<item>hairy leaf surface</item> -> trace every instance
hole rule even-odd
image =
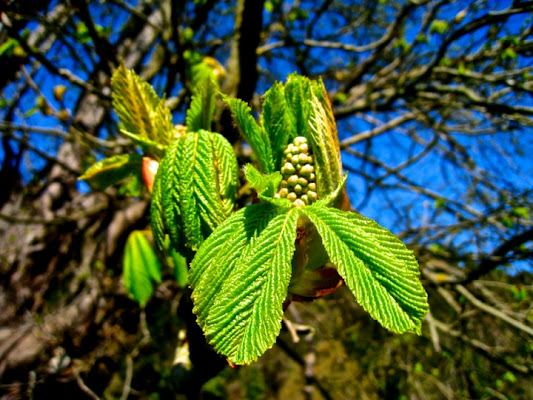
[[[257,123],[251,113],[251,109],[246,103],[239,99],[235,99],[224,96],[224,101],[227,103],[231,110],[236,123],[240,131],[256,155],[261,171],[268,174],[275,171],[270,140],[267,134]]]
[[[356,214],[319,206],[303,207],[300,211],[307,216],[316,227],[323,240],[324,246],[331,260],[361,306],[375,319],[388,329],[400,333],[412,330],[420,332],[421,321],[428,310],[427,296],[420,282],[418,265],[411,251],[407,250],[405,245],[390,232],[373,221]]]
[[[191,265],[191,283],[193,287],[194,311],[198,317],[198,322],[208,338],[211,345],[235,364],[247,364],[255,360],[274,344],[281,328],[281,321],[283,314],[283,306],[291,276],[291,260],[294,253],[298,212],[294,209],[279,214],[276,208],[268,204],[257,204],[246,208],[235,214],[219,227],[200,249]]]
[[[163,161],[158,168],[158,174],[156,174],[152,191],[152,196],[150,208],[150,212],[151,226],[154,240],[156,247],[163,252],[165,238],[167,231],[165,221],[165,216],[163,206],[162,190],[163,180],[162,176],[165,174],[159,172],[163,165]]]
[[[118,116],[124,130],[129,133],[162,145],[167,145],[171,142],[173,135],[173,129],[170,110],[166,106],[164,100],[159,98],[152,88],[150,84],[141,79],[133,70],[127,70],[122,63],[113,75],[111,85],[113,102],[113,106]]]
[[[295,74],[291,74],[288,78],[285,87],[285,95],[287,104],[291,111],[290,116],[292,123],[296,128],[297,134],[300,136],[309,137],[308,133],[309,99],[311,91],[311,81],[305,77]]]
[[[262,107],[261,122],[263,128],[270,139],[272,150],[273,161],[275,170],[280,170],[284,156],[283,152],[288,143],[294,139],[298,134],[296,128],[290,115],[290,111],[286,103],[284,86],[280,83],[275,83],[265,94],[265,99]]]
[[[324,197],[333,192],[340,185],[342,178],[342,167],[335,123],[329,116],[331,110],[328,103],[323,104],[317,96],[312,92],[310,92],[311,99],[307,100],[310,104],[310,112],[308,121],[309,129],[308,129],[311,145],[315,159],[315,163],[317,174],[317,185],[319,198]]]
[[[249,183],[251,188],[255,190],[259,199],[277,206],[281,208],[291,208],[293,203],[284,198],[274,198],[274,196],[282,179],[282,174],[278,171],[265,175],[261,174],[253,165],[247,164],[245,167],[245,176]]]
[[[156,216],[152,224],[156,231],[155,235],[159,244],[163,236],[160,221],[162,220],[174,247],[187,256],[191,256],[210,233],[232,213],[234,205],[238,170],[237,162],[231,145],[219,134],[201,130],[177,139],[167,150],[157,173],[155,190],[161,191],[154,195],[152,209]]]
[[[189,132],[195,132],[201,129],[206,130],[210,130],[211,128],[212,119],[215,107],[215,98],[218,88],[215,82],[211,79],[205,79],[197,88],[192,98],[191,104],[186,114],[186,124]]]

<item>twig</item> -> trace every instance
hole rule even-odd
[[[124,382],[122,396],[121,394],[120,400],[126,400],[128,397],[130,393],[131,389],[131,384],[133,373],[133,362],[131,354],[130,354],[126,356],[126,370]]]
[[[133,359],[139,355],[140,349],[146,345],[150,340],[150,333],[147,326],[146,313],[144,309],[140,313],[139,325],[139,329],[141,333],[141,338],[133,350],[126,357],[126,371],[124,380],[123,391],[120,400],[126,400],[131,392],[131,384],[133,376]]]
[[[533,329],[518,321],[510,317],[506,314],[484,303],[478,299],[469,291],[465,287],[461,285],[457,285],[456,290],[468,299],[473,305],[482,310],[504,321],[518,329],[532,336],[533,336]]]
[[[434,319],[431,312],[427,312],[429,313],[426,316],[426,321],[428,322],[430,333],[431,338],[435,351],[439,353],[441,352],[440,339],[435,324]]]
[[[78,371],[75,374],[76,381],[80,389],[91,398],[94,400],[100,400],[100,397],[93,392],[85,383],[82,379]]]
[[[380,125],[372,129],[358,134],[344,140],[340,144],[340,148],[342,149],[350,145],[366,140],[370,139],[388,131],[393,128],[406,122],[414,119],[415,117],[414,113],[409,112]]]

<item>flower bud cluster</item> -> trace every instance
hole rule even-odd
[[[274,196],[278,198],[286,198],[291,201],[296,207],[300,207],[311,204],[317,200],[317,194],[316,179],[313,156],[310,151],[310,148],[305,137],[299,136],[294,139],[293,143],[288,145],[284,152],[285,156],[281,172],[283,178],[278,191]]]

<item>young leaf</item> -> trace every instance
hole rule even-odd
[[[418,264],[411,251],[407,250],[405,245],[390,232],[373,221],[356,214],[319,206],[303,207],[300,211],[308,217],[316,227],[331,261],[336,267],[339,273],[355,296],[359,304],[375,319],[386,328],[399,333],[413,330],[419,333],[422,319],[428,310],[427,296],[419,280]]]
[[[267,204],[257,204],[246,208],[235,214],[216,230],[201,248],[191,265],[191,281],[193,288],[194,311],[198,317],[198,322],[215,350],[223,354],[234,364],[247,364],[255,360],[273,345],[280,331],[283,312],[283,303],[286,297],[291,274],[291,261],[295,246],[298,212],[295,208],[276,215],[276,209]]]
[[[275,83],[265,94],[265,99],[262,108],[261,120],[263,129],[265,130],[270,140],[272,148],[272,155],[275,170],[280,170],[284,156],[283,152],[287,144],[297,136],[297,131],[289,114],[290,112],[286,104],[285,97],[285,91],[283,85],[279,83]]]
[[[121,128],[120,132],[124,135],[130,138],[134,144],[138,146],[144,153],[152,157],[157,160],[161,159],[164,153],[165,146],[150,139],[127,131]]]
[[[230,98],[225,95],[223,98],[230,108],[233,114],[236,123],[240,131],[253,150],[257,158],[261,171],[267,174],[275,171],[270,140],[265,131],[260,127],[252,116],[250,107],[246,103],[239,99]]]
[[[262,200],[282,208],[291,208],[292,204],[289,200],[280,198],[274,199],[274,195],[276,192],[282,179],[281,172],[277,171],[267,175],[262,174],[250,164],[245,165],[245,176],[249,183],[251,188],[257,192],[258,197]]]
[[[141,175],[142,156],[138,154],[121,154],[104,159],[94,164],[81,176],[78,179],[87,181],[95,190],[102,190],[111,185],[117,183],[134,174]]]
[[[309,98],[311,91],[310,79],[292,73],[288,78],[285,87],[285,96],[287,104],[291,111],[290,116],[292,121],[292,125],[296,127],[297,134],[300,136],[309,137],[308,132],[309,102]]]
[[[159,250],[163,251],[165,239],[167,232],[165,221],[165,215],[163,207],[162,189],[163,181],[162,177],[164,174],[159,172],[165,167],[163,161],[158,168],[158,174],[156,174],[152,191],[152,195],[150,211],[151,226],[155,245]]]
[[[238,166],[232,147],[221,135],[201,130],[199,132],[191,133],[178,139],[168,148],[160,166],[156,178],[156,185],[161,184],[160,188],[153,188],[161,191],[158,198],[154,197],[153,201],[158,200],[160,205],[153,205],[154,214],[163,215],[164,225],[174,246],[184,255],[192,255],[191,251],[196,251],[205,238],[222,222],[230,215],[233,210],[237,180]],[[162,232],[159,226],[155,226],[157,241],[160,242]],[[156,216],[156,225],[162,220]]]
[[[181,255],[172,248],[169,248],[169,254],[171,259],[174,276],[176,281],[180,287],[187,287],[188,281],[188,271],[187,260]]]
[[[342,181],[342,166],[335,122],[329,116],[331,109],[328,102],[325,107],[322,102],[314,93],[310,93],[311,97],[308,101],[310,104],[310,112],[308,122],[309,127],[308,132],[315,159],[315,166],[317,173],[317,185],[319,198],[325,197],[336,189]]]
[[[151,296],[153,292],[153,281],[161,283],[161,274],[159,261],[150,244],[142,231],[133,231],[128,238],[124,250],[123,273],[123,279],[124,285],[129,294],[143,307]]]
[[[212,118],[215,107],[215,98],[218,87],[212,79],[205,79],[197,89],[192,98],[191,104],[186,114],[186,124],[189,132],[195,132],[201,129],[207,130],[211,129]]]
[[[132,70],[127,70],[122,63],[114,73],[112,78],[111,85],[113,102],[113,106],[118,116],[124,130],[129,133],[165,146],[171,143],[173,135],[173,129],[170,111],[166,106],[164,100],[159,99],[150,84],[144,81]]]

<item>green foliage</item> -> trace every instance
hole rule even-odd
[[[313,93],[310,100],[311,104],[309,112],[309,128],[308,132],[315,159],[318,194],[319,198],[326,196],[337,188],[341,182],[342,178],[342,167],[336,127],[329,104],[324,101],[325,93],[319,91],[323,86],[314,90],[318,92],[319,96]]]
[[[261,126],[256,123],[247,105],[240,100],[225,98],[241,131],[253,149],[264,175],[250,165],[246,166],[245,175],[262,203],[249,206],[232,215],[198,242],[199,248],[191,264],[190,283],[193,290],[194,312],[211,345],[235,364],[247,364],[255,360],[273,345],[279,333],[284,303],[290,286],[298,293],[317,295],[330,292],[337,287],[342,277],[363,308],[385,327],[395,332],[420,331],[421,321],[428,310],[426,294],[419,280],[418,265],[412,253],[390,232],[373,221],[350,212],[343,212],[331,207],[343,192],[346,178],[342,173],[336,126],[323,84],[292,74],[286,85],[276,84],[266,94]],[[309,139],[315,160],[319,200],[312,206],[289,201],[278,192],[283,176],[276,170],[285,154],[292,153],[287,144],[297,133],[303,142]],[[162,196],[169,196],[179,185],[179,179],[162,184]],[[165,216],[166,221],[184,221],[186,212],[180,207],[180,213]],[[163,203],[163,209],[168,210],[185,201],[176,197]],[[178,190],[184,195],[194,191],[186,187]],[[177,164],[175,174],[188,169]],[[197,207],[193,221],[201,215],[202,211]],[[293,164],[286,164],[281,171],[290,167],[295,172]],[[186,202],[190,205],[199,200],[192,198]],[[167,171],[166,156],[161,166]],[[296,240],[297,225],[301,236]],[[188,154],[183,149],[175,154]],[[183,232],[187,235],[187,227],[183,226]]]
[[[201,130],[177,139],[167,150],[156,176],[151,209],[152,227],[159,248],[167,231],[173,246],[186,256],[191,256],[198,248],[205,238],[223,221],[233,212],[238,169],[237,162],[231,146],[221,135],[207,131]]]
[[[215,107],[215,96],[219,86],[211,79],[205,79],[196,90],[192,98],[192,101],[190,107],[187,111],[186,118],[186,123],[188,131],[195,132],[202,129],[207,130],[211,129],[212,118]]]
[[[119,182],[135,174],[140,176],[142,160],[142,156],[138,154],[122,154],[104,159],[92,165],[79,179],[87,181],[94,189],[102,190],[109,186]]]
[[[186,117],[187,131],[175,139],[169,111],[148,84],[121,66],[113,76],[113,102],[125,133],[147,153],[161,159],[152,187],[151,222],[154,242],[173,269],[175,278],[182,287],[189,283],[193,290],[194,313],[210,344],[233,364],[247,364],[254,361],[274,344],[281,328],[284,302],[292,296],[317,297],[334,291],[344,280],[363,308],[383,326],[395,332],[420,331],[421,321],[428,309],[427,296],[419,280],[418,265],[412,253],[390,232],[373,221],[354,213],[336,210],[347,178],[343,175],[335,120],[323,83],[292,74],[285,85],[277,83],[266,93],[259,125],[255,120],[248,105],[241,100],[224,97],[239,128],[253,150],[261,172],[251,165],[245,167],[245,176],[260,202],[233,212],[238,181],[238,165],[232,146],[221,134],[210,132],[218,84],[206,74],[197,85]],[[129,293],[143,306],[152,294],[152,281],[161,282],[160,264],[144,233],[136,231],[130,235],[125,248],[124,265],[124,283]],[[94,165],[82,177],[102,187],[127,177],[134,171],[140,171],[142,156],[136,154],[112,157]],[[186,259],[193,259],[188,273]],[[311,202],[302,193],[313,197]]]
[[[113,75],[111,85],[114,109],[119,117],[123,133],[136,140],[137,144],[149,150],[153,147],[160,148],[170,144],[173,138],[173,126],[170,111],[166,105],[164,99],[160,99],[154,91],[150,84],[144,81],[131,70],[127,70],[122,63]]]
[[[273,198],[282,179],[281,173],[277,171],[271,174],[263,175],[250,164],[245,165],[245,175],[249,183],[251,188],[257,192],[258,198],[265,202],[267,202],[282,208],[290,208],[292,205],[289,200],[285,199]]]
[[[253,150],[257,158],[261,171],[268,174],[275,171],[270,139],[267,134],[256,122],[251,113],[250,107],[244,102],[242,100],[231,98],[224,96],[223,98],[230,108],[233,114],[236,123],[240,131]]]
[[[153,292],[153,282],[161,283],[161,271],[159,262],[155,253],[147,239],[144,232],[140,231],[133,231],[128,238],[124,249],[123,272],[123,279],[124,285],[129,294],[143,307],[151,296]]]
[[[296,226],[298,215],[295,209],[276,215],[273,208],[265,203],[244,208],[221,225],[218,234],[212,235],[196,256],[191,266],[191,282],[194,288],[193,297],[199,324],[204,330],[210,342],[217,351],[225,355],[233,364],[247,364],[255,360],[273,345],[280,331],[283,312],[282,306],[286,296],[291,274],[291,261],[296,239]],[[239,242],[240,246],[230,246],[228,241]]]
[[[420,331],[421,321],[427,311],[427,296],[419,280],[418,264],[412,253],[394,235],[371,220],[350,212],[344,212],[319,204],[307,207],[284,209],[265,203],[250,206],[234,214],[214,231],[197,253],[191,265],[191,283],[198,322],[203,329],[213,347],[235,364],[246,364],[253,361],[271,346],[279,333],[283,302],[293,273],[292,261],[295,250],[296,226],[299,217],[306,217],[315,226],[329,257],[363,308],[385,327],[395,332]]]
[[[422,319],[428,310],[426,294],[419,280],[418,264],[411,251],[407,250],[404,244],[391,233],[373,221],[354,213],[341,211],[328,207],[313,206],[301,208],[303,214],[308,217],[318,230],[330,259],[362,307],[383,326],[393,331],[401,333],[411,330],[419,332]]]
[[[261,125],[270,139],[274,168],[279,171],[282,167],[283,151],[287,144],[297,136],[297,131],[290,114],[290,110],[286,104],[284,86],[280,83],[275,83],[265,94],[265,98],[262,109],[261,120]]]

